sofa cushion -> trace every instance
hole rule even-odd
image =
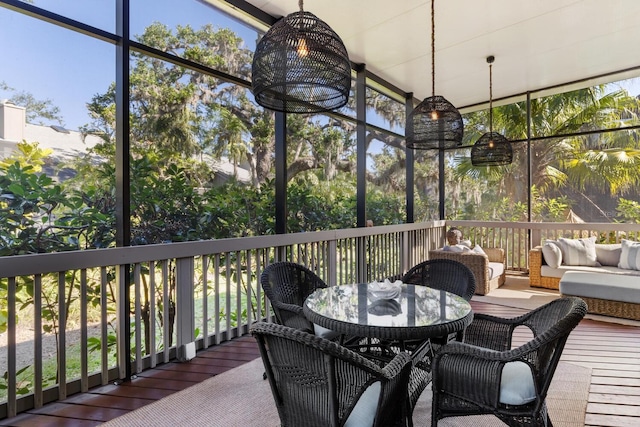
[[[603,266],[613,266],[617,267],[620,261],[621,249],[621,244],[596,244],[596,257],[598,262]]]
[[[562,253],[560,248],[556,242],[551,241],[547,241],[542,247],[542,253],[545,261],[550,267],[554,268],[558,268],[562,263]]]
[[[618,266],[620,268],[627,269],[640,270],[640,242],[636,242],[624,239],[622,239],[621,244],[621,251],[620,260]]]
[[[585,272],[570,271],[566,273],[559,282],[559,289],[561,294],[616,301],[640,304],[640,277],[630,275],[592,274]]]
[[[561,238],[558,240],[562,255],[563,261],[565,265],[597,266],[595,243],[596,236],[587,238],[573,239]]]
[[[623,269],[611,266],[596,266],[592,267],[588,266],[572,266],[560,265],[556,270],[547,265],[541,265],[541,276],[546,277],[550,277],[561,278],[566,272],[573,271],[577,271],[591,273],[602,273],[613,274],[623,276],[640,276],[640,270]]]

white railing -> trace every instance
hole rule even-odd
[[[528,250],[546,238],[597,235],[600,240],[617,241],[623,237],[638,239],[640,224],[579,224],[446,221],[421,223],[243,238],[6,257],[0,258],[0,293],[6,292],[6,328],[0,343],[0,374],[4,373],[5,391],[0,408],[1,419],[99,385],[124,379],[141,371],[183,356],[187,345],[202,349],[246,333],[250,324],[257,319],[270,319],[270,311],[259,284],[259,277],[265,265],[278,260],[298,262],[312,269],[330,285],[367,281],[400,275],[417,263],[428,258],[428,251],[444,245],[446,228],[456,226],[475,244],[485,247],[502,247],[506,251],[508,272],[527,272]]]
[[[7,257],[0,258],[0,291],[6,290],[6,331],[0,344],[0,368],[6,373],[0,417],[11,417],[20,412],[114,380],[125,379],[145,369],[183,356],[186,346],[207,347],[246,333],[249,325],[257,319],[270,319],[270,312],[259,283],[259,277],[264,266],[279,259],[298,262],[312,269],[330,285],[370,280],[399,275],[417,262],[427,258],[428,250],[440,246],[444,235],[444,221],[271,236],[191,242]]]
[[[470,239],[473,244],[478,244],[482,247],[504,247],[507,258],[507,270],[513,272],[528,272],[528,263],[529,249],[542,244],[545,239],[556,239],[560,237],[574,238],[596,236],[598,243],[612,243],[619,242],[623,238],[634,240],[640,240],[640,224],[604,223],[534,223],[512,222],[462,221],[447,221],[447,227],[455,226],[461,229],[465,238]]]

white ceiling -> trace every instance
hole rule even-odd
[[[435,51],[436,79],[435,92],[459,107],[488,101],[489,95],[489,69],[485,57],[495,55],[493,68],[493,99],[500,98],[640,66],[640,0],[441,0],[435,2]],[[431,0],[306,0],[304,8],[329,24],[345,43],[352,62],[365,64],[368,70],[420,99],[431,96]],[[247,0],[253,5],[276,17],[280,17],[299,10],[298,0]]]

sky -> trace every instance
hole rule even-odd
[[[0,42],[3,63],[0,67],[0,81],[17,91],[27,91],[39,100],[49,99],[59,108],[66,128],[74,130],[90,121],[86,111],[86,104],[94,95],[105,93],[111,83],[115,81],[115,46],[0,7]],[[232,19],[225,16],[212,7],[195,0],[131,0],[132,35],[142,34],[145,28],[154,22],[160,22],[172,28],[178,25],[190,25],[196,29],[208,23],[223,28],[231,28],[251,46],[255,41],[256,33]],[[32,4],[50,11],[115,34],[115,0],[34,0]],[[0,99],[9,98],[13,93],[0,90]]]
[[[0,80],[16,90],[29,92],[39,100],[49,100],[58,107],[68,129],[75,130],[90,121],[85,105],[95,95],[105,93],[110,84],[115,81],[115,46],[0,7],[0,43],[3,62],[0,68]],[[142,34],[145,28],[154,22],[161,22],[170,28],[188,24],[197,28],[209,23],[219,27],[233,29],[252,49],[256,39],[256,32],[198,0],[131,0],[132,35]],[[32,0],[34,5],[109,32],[115,32],[115,0]],[[620,85],[635,95],[640,94],[639,78],[632,82],[628,81]],[[390,128],[378,118],[369,116],[369,121],[384,128]],[[0,90],[0,99],[9,98],[13,93]]]

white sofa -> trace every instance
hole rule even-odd
[[[622,250],[622,244],[594,244],[596,257],[595,259],[596,265],[568,265],[563,262],[554,264],[553,260],[548,260],[543,253],[550,254],[547,245],[554,243],[545,241],[545,245],[536,247],[530,250],[529,255],[529,274],[531,286],[558,290],[560,281],[564,274],[569,271],[578,271],[590,273],[603,273],[620,275],[639,276],[640,280],[640,270],[619,267]],[[576,239],[565,239],[568,240],[578,240]]]
[[[530,251],[530,285],[559,290],[562,295],[580,296],[588,303],[590,313],[640,320],[640,243],[624,240],[619,244],[596,244],[594,237],[586,239],[560,239],[556,241],[548,241]]]

